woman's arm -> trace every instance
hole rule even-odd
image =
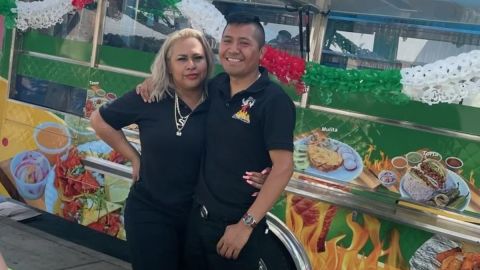
[[[133,181],[137,181],[139,179],[140,159],[140,155],[137,151],[127,140],[125,136],[121,130],[117,130],[112,127],[107,123],[104,120],[98,110],[92,113],[90,120],[92,128],[93,128],[98,136],[109,145],[116,151],[132,162],[132,177]]]
[[[5,270],[9,269],[6,264],[3,258],[1,252],[0,255],[0,270]]]

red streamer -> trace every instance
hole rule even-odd
[[[72,0],[72,5],[78,10],[83,9],[85,6],[94,2],[94,0]]]
[[[286,52],[279,50],[267,45],[265,46],[266,50],[260,64],[277,77],[280,82],[287,84],[294,85],[296,90],[299,95],[305,93],[305,86],[302,81],[302,77],[305,72],[305,61],[300,57],[291,55]]]

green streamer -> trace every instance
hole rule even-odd
[[[163,12],[167,9],[172,9],[177,10],[175,6],[176,4],[180,2],[180,0],[143,0],[145,1],[141,1],[139,6],[139,10],[147,14],[150,14],[157,17],[164,18]]]
[[[411,99],[402,93],[402,84],[400,83],[401,75],[399,70],[384,70],[362,69],[348,70],[323,66],[316,63],[308,62],[306,68],[306,73],[302,78],[305,84],[309,86],[311,91],[318,91],[321,98],[321,102],[326,105],[330,104],[334,95],[345,98],[349,93],[356,93],[367,94],[381,101],[390,102],[396,104],[403,104]]]
[[[0,0],[0,15],[5,17],[5,27],[9,29],[11,29],[15,27],[16,12],[16,5],[15,0]]]

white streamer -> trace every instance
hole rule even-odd
[[[183,0],[176,5],[183,15],[189,19],[192,26],[195,29],[202,31],[211,36],[218,42],[221,40],[221,36],[224,29],[226,25],[226,21],[223,14],[212,4],[206,0]]]
[[[474,50],[468,53],[463,53],[457,56],[437,61],[433,63],[422,66],[418,66],[410,68],[405,68],[400,71],[402,76],[401,82],[403,85],[403,93],[409,96],[413,99],[429,104],[429,105],[441,103],[459,103],[462,99],[480,94],[480,50]]]
[[[25,32],[28,28],[37,29],[44,28],[48,28],[58,23],[63,22],[63,16],[68,13],[74,10],[74,8],[71,3],[71,0],[43,0],[45,1],[28,2],[16,1],[17,8],[17,12],[16,27],[21,30]]]

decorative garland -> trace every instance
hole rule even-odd
[[[80,10],[82,9],[87,5],[92,3],[96,0],[72,0],[72,2],[71,4],[76,8],[74,9]]]
[[[11,28],[15,27],[25,32],[28,28],[37,29],[48,28],[62,22],[65,15],[76,10],[81,10],[87,5],[97,1],[95,0],[48,0],[29,2],[10,0],[0,0],[0,15],[6,16],[6,24],[7,28]],[[153,4],[159,4],[163,7],[169,6],[167,7],[173,6],[178,3],[179,0],[166,0],[159,3],[154,0]]]
[[[467,97],[473,97],[480,94],[480,50],[474,50],[468,53],[465,53],[429,64],[410,68],[405,68],[400,71],[402,75],[402,83],[404,87],[403,91],[413,99],[429,104],[429,105],[441,103],[457,103]]]
[[[5,16],[5,26],[9,29],[13,28],[15,25],[15,19],[16,7],[15,0],[1,0],[0,3],[0,15]]]
[[[301,57],[288,55],[288,53],[274,48],[270,46],[265,46],[265,51],[260,63],[264,67],[271,73],[277,77],[279,81],[285,84],[293,84],[299,95],[305,93],[305,86],[302,81],[302,77],[305,72],[305,61]]]
[[[182,14],[190,20],[192,27],[198,30],[203,31],[207,34],[213,37],[217,42],[221,40],[221,36],[224,29],[226,25],[226,21],[223,14],[212,4],[206,0],[183,0],[175,6],[180,10]]]
[[[307,63],[301,58],[268,46],[260,65],[265,67],[283,83],[294,85],[299,94],[305,93],[305,85],[320,93],[323,102],[327,104],[331,102],[334,93],[340,96],[349,93],[368,93],[380,99],[390,101],[394,103],[401,103],[409,99],[420,101],[430,105],[440,103],[457,103],[463,99],[480,95],[480,51],[476,50],[430,64],[399,70],[346,70],[328,67],[313,63]],[[96,0],[48,0],[29,2],[10,0],[0,0],[0,15],[5,16],[5,24],[7,28],[16,27],[21,30],[47,28],[62,22],[65,14],[81,9]],[[163,8],[176,6],[191,23],[192,27],[205,32],[219,41],[226,22],[224,16],[207,0],[167,0],[160,2]],[[345,38],[338,35],[332,42],[347,44]],[[157,0],[151,0],[152,7],[157,7]],[[358,49],[351,44],[353,51]]]
[[[164,17],[164,10],[168,8],[174,7],[181,0],[141,0],[143,1],[139,1],[138,11],[142,12],[144,14],[151,14],[160,17]]]
[[[401,76],[399,70],[372,70],[368,69],[360,70],[346,70],[324,66],[310,61],[306,66],[306,73],[303,77],[304,83],[309,86],[311,90],[319,91],[323,104],[328,104],[332,102],[332,97],[334,93],[341,97],[351,93],[367,93],[374,96],[378,99],[388,101],[397,104],[407,101],[409,98],[401,92],[402,86],[400,82]]]
[[[59,23],[63,22],[63,17],[64,15],[73,11],[74,7],[71,0],[43,0],[45,1],[27,2],[17,1],[17,10],[16,27],[20,30],[25,31],[29,28],[38,29],[44,28],[48,28]]]
[[[346,70],[324,66],[312,62],[306,63],[300,58],[274,48],[268,47],[260,65],[265,67],[283,83],[288,84],[294,84],[299,94],[304,93],[304,85],[308,86],[319,94],[323,103],[328,104],[332,102],[332,95],[336,95],[342,97],[349,93],[367,93],[379,100],[387,101],[396,104],[400,104],[412,99],[431,105],[441,103],[457,103],[466,98],[478,97],[480,93],[480,50],[476,50],[429,64],[400,70],[373,70],[369,69],[359,70]]]

